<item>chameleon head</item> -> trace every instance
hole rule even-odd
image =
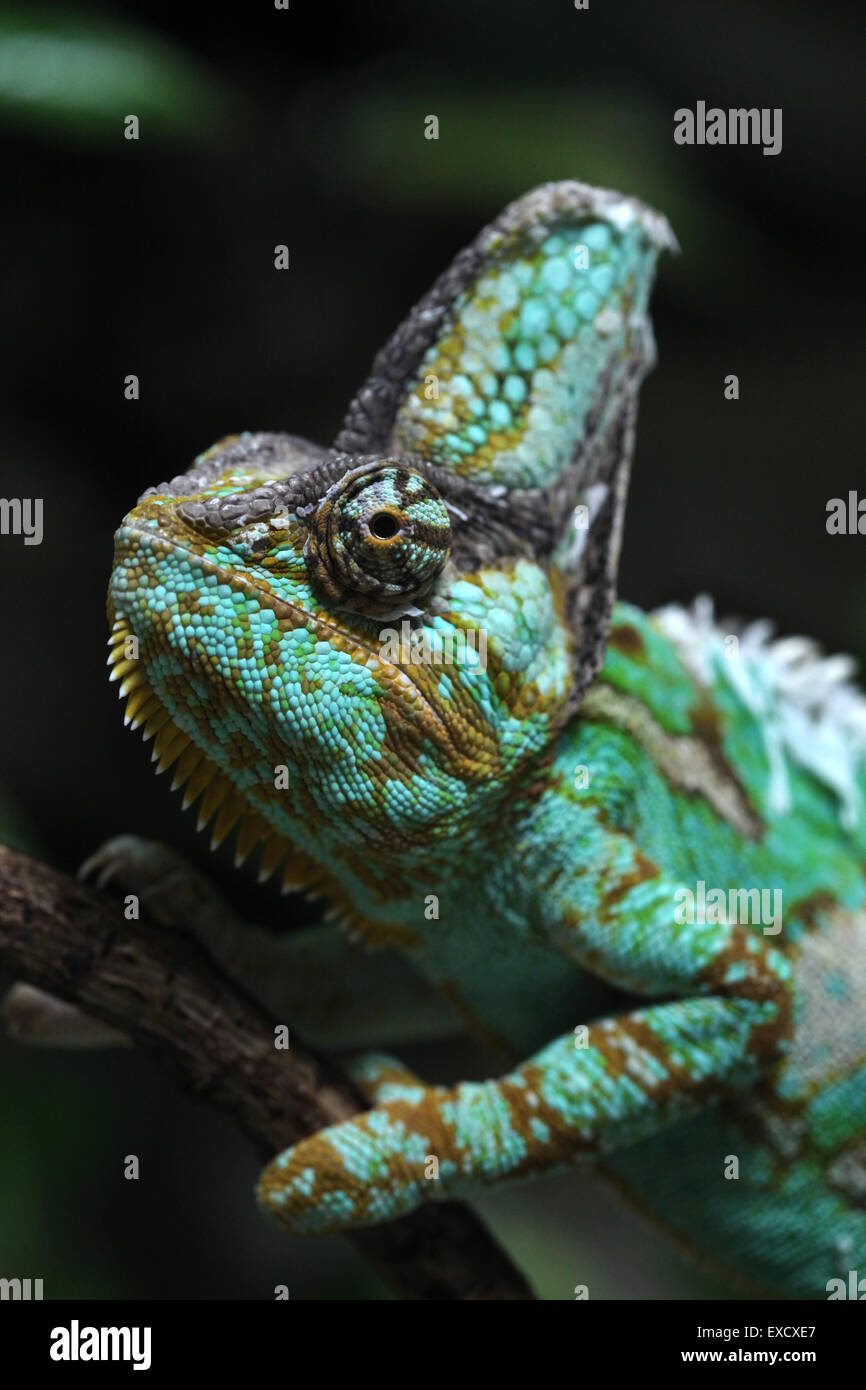
[[[421,462],[394,458],[300,457],[291,442],[247,436],[216,450],[204,462],[219,465],[207,478],[193,474],[147,493],[119,528],[109,597],[113,659],[133,723],[156,735],[155,754],[165,763],[176,760],[190,800],[203,793],[202,819],[218,814],[218,839],[233,817],[254,818],[260,837],[289,839],[315,854],[389,853],[459,831],[480,811],[479,800],[505,796],[516,772],[548,742],[571,688],[571,646],[568,622],[546,566],[533,554],[530,521],[543,531],[543,511],[518,513]],[[253,471],[263,443],[281,455],[282,477],[269,481]]]
[[[514,204],[463,253],[380,354],[331,451],[285,436],[239,436],[201,455],[188,473],[146,493],[119,529],[109,597],[113,666],[130,701],[126,717],[153,736],[160,766],[175,762],[189,802],[201,796],[200,823],[215,819],[216,842],[240,819],[239,858],[261,838],[266,873],[295,845],[286,880],[312,882],[310,860],[376,878],[384,895],[398,865],[410,872],[432,841],[461,840],[512,800],[598,670],[611,606],[637,389],[652,356],[645,309],[655,255],[668,234],[663,220],[640,205],[578,184],[548,185]],[[582,238],[600,249],[595,281],[588,281],[570,250]]]

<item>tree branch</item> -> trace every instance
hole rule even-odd
[[[166,1065],[188,1092],[205,1098],[232,1116],[264,1160],[303,1138],[364,1108],[364,1101],[337,1068],[293,1042],[290,1051],[274,1048],[273,1022],[261,1008],[218,973],[191,939],[148,922],[128,922],[119,915],[117,900],[28,857],[0,845],[0,969],[76,1005],[86,1013],[122,1030]],[[534,1297],[522,1277],[473,1213],[455,1203],[435,1203],[397,1221],[351,1234],[349,1238],[403,1299],[514,1300]]]

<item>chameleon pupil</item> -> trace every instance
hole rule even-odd
[[[398,523],[392,514],[387,512],[382,512],[376,514],[371,520],[369,527],[371,534],[378,539],[383,540],[392,539],[399,531]]]

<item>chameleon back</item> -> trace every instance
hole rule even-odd
[[[605,1169],[641,1206],[700,1255],[767,1289],[812,1298],[848,1286],[850,1272],[866,1264],[866,832],[863,728],[866,700],[847,680],[851,663],[820,660],[813,644],[797,639],[772,643],[765,623],[740,632],[735,625],[717,626],[705,600],[690,612],[670,608],[651,618],[620,604],[604,668],[581,719],[563,736],[562,765],[599,766],[598,745],[610,763],[610,738],[618,739],[616,784],[607,800],[614,814],[623,815],[641,848],[698,898],[703,881],[705,903],[714,888],[761,933],[775,934],[792,961],[796,1000],[791,1044],[780,1065],[749,1092],[605,1159]],[[685,756],[685,740],[698,740],[712,757]],[[622,768],[631,765],[628,808],[621,801]]]

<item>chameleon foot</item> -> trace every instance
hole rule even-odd
[[[79,878],[96,883],[97,887],[137,895],[143,913],[160,925],[189,931],[198,938],[209,942],[222,926],[228,931],[235,920],[231,909],[209,879],[189,865],[181,856],[161,843],[130,835],[120,835],[107,840],[79,869]]]
[[[57,998],[31,985],[19,982],[12,987],[4,999],[0,1010],[7,1033],[13,1040],[31,1045],[75,1048],[131,1046],[131,1041],[124,1034],[100,1020],[88,1017],[75,1006]]]
[[[263,1172],[257,1190],[259,1203],[293,1234],[318,1234],[388,1221],[410,1212],[435,1193],[436,1153],[443,1151],[436,1103],[444,1092],[424,1085],[402,1064],[386,1054],[366,1054],[349,1064],[350,1073],[374,1108],[350,1120],[323,1130],[280,1154]]]
[[[216,889],[177,854],[160,844],[125,834],[109,840],[81,866],[78,877],[95,882],[98,887],[136,895],[145,914],[161,925],[190,931],[215,954],[230,937],[236,919]],[[16,983],[2,1002],[2,1018],[10,1037],[25,1044],[64,1047],[95,1047],[130,1046],[130,1039],[112,1027],[81,1012],[77,1007],[24,983]]]

